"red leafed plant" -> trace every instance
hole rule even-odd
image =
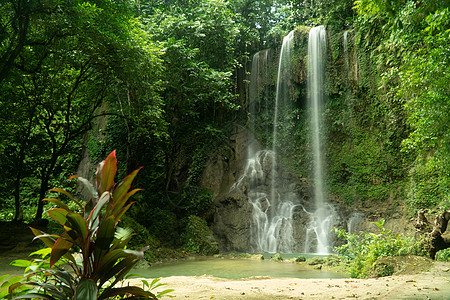
[[[56,198],[47,198],[43,200],[53,203],[57,206],[46,211],[51,218],[59,222],[64,227],[62,234],[48,234],[31,227],[36,239],[43,241],[47,247],[51,248],[49,262],[49,268],[29,273],[27,277],[28,281],[20,283],[26,285],[35,287],[26,294],[21,293],[16,299],[28,298],[51,299],[103,299],[120,296],[126,299],[140,299],[144,298],[157,299],[154,294],[141,288],[132,286],[120,287],[115,287],[127,274],[143,256],[144,249],[137,251],[125,249],[131,237],[130,233],[121,235],[117,226],[121,218],[133,203],[128,203],[128,199],[140,189],[130,190],[132,182],[140,169],[134,171],[117,184],[114,181],[117,169],[116,154],[114,150],[97,168],[95,186],[83,178],[75,176],[70,178],[77,178],[88,190],[90,197],[87,201],[78,201],[68,192],[62,189],[56,188],[49,190],[65,195],[75,202],[79,208],[80,212],[74,212],[64,202]],[[71,266],[74,272],[68,272],[60,267],[62,261]],[[39,272],[45,280],[33,281],[34,276]],[[11,288],[17,288],[19,284]]]

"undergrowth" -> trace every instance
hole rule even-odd
[[[362,232],[358,234],[351,234],[342,229],[334,228],[339,239],[344,240],[346,243],[339,247],[333,248],[339,255],[343,256],[348,267],[351,277],[358,278],[367,278],[375,266],[375,263],[378,258],[385,257],[412,255],[423,256],[427,254],[423,246],[423,242],[400,234],[392,235],[390,230],[384,229],[384,219],[374,223],[380,229],[379,233],[370,233]],[[390,274],[383,275],[392,275],[393,269]]]

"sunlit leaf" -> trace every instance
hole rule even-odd
[[[108,156],[105,161],[100,164],[97,172],[97,180],[98,192],[100,195],[107,191],[111,190],[114,185],[114,180],[117,169],[117,163],[116,152],[114,149]]]
[[[59,199],[53,198],[45,198],[41,200],[43,201],[47,201],[55,204],[59,207],[66,210],[70,210],[68,206]]]
[[[121,202],[122,198],[128,191],[129,190],[134,179],[142,167],[135,170],[123,179],[113,191],[113,195],[114,203]]]
[[[22,260],[18,259],[20,260],[15,260],[10,263],[10,265],[18,267],[26,267],[30,266],[32,262],[28,260]]]
[[[53,208],[46,211],[46,213],[54,220],[58,222],[62,225],[65,225],[67,221],[67,215],[69,212],[68,210],[61,208]]]

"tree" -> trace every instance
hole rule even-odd
[[[9,116],[3,116],[12,131],[1,131],[6,138],[2,144],[2,150],[9,147],[12,152],[8,155],[13,166],[11,175],[16,191],[16,210],[20,210],[19,204],[20,182],[24,175],[22,168],[25,161],[29,161],[33,171],[28,176],[35,176],[40,182],[36,219],[41,219],[43,208],[42,199],[52,179],[61,174],[63,163],[81,147],[81,136],[91,129],[91,123],[100,113],[96,110],[105,100],[114,103],[125,94],[137,94],[138,89],[145,92],[142,100],[152,107],[157,107],[160,103],[151,103],[158,89],[160,62],[157,58],[161,49],[147,39],[148,35],[142,29],[140,24],[133,14],[133,5],[132,1],[94,2],[75,1],[62,5],[56,0],[41,3],[31,12],[20,9],[23,1],[2,3],[2,10],[18,5],[14,15],[6,15],[2,23],[4,43],[0,49],[4,57],[11,57],[12,63],[4,66],[8,71],[0,87],[7,99],[3,98],[0,104],[4,109],[13,108],[16,118]],[[29,19],[23,45],[11,46],[19,34],[16,23],[24,18]],[[6,143],[16,138],[12,147]],[[113,111],[105,113],[121,115],[120,112]],[[159,119],[158,115],[150,117],[154,120]],[[21,13],[26,17],[15,16]],[[144,76],[146,80],[138,79]]]

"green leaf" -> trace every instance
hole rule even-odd
[[[36,237],[32,240],[39,239],[44,242],[44,243],[47,247],[52,248],[54,244],[55,240],[54,237],[60,237],[57,235],[50,235],[43,232],[37,229],[30,227],[30,228],[35,236]]]
[[[97,287],[95,283],[92,279],[88,279],[83,277],[77,287],[75,294],[75,299],[78,300],[93,300],[97,299],[97,294],[98,292]]]
[[[59,199],[53,198],[45,198],[41,200],[43,201],[47,201],[55,204],[59,207],[68,211],[70,210],[68,206]]]
[[[119,212],[117,213],[116,217],[116,221],[120,221],[119,220],[124,214],[131,206],[134,202],[129,203],[127,206],[126,206]]]
[[[99,263],[97,273],[101,275],[105,273],[107,269],[113,266],[117,261],[119,259],[128,255],[125,251],[124,249],[116,249],[108,252],[105,256],[101,257],[101,259]]]
[[[40,299],[51,300],[55,300],[55,298],[51,297],[52,296],[42,294],[34,293],[29,293],[27,294],[14,297],[15,300],[18,299]]]
[[[93,227],[94,229],[93,224],[97,224],[97,222],[95,222],[98,216],[105,204],[109,202],[111,193],[107,192],[104,192],[106,193],[103,193],[100,199],[94,208],[91,212],[88,219],[89,227],[92,231]]]
[[[119,249],[117,249],[109,252],[101,258],[97,272],[101,279],[100,286],[105,282],[120,272],[125,268],[130,266],[134,266],[138,260],[143,258],[143,253],[139,251]],[[125,258],[118,263],[117,262],[120,258]]]
[[[126,286],[128,287],[115,288],[111,288],[105,289],[105,290],[100,296],[98,300],[111,298],[117,296],[122,296],[128,294],[129,294],[143,298],[152,299],[157,299],[155,295],[150,292],[146,291],[139,287],[131,286]]]
[[[127,200],[137,192],[143,189],[135,189],[129,192],[125,195],[124,195],[120,201],[121,202],[115,202],[114,205],[112,214],[115,215],[117,215],[124,205],[126,204]]]
[[[11,266],[22,267],[26,268],[26,267],[30,266],[32,262],[28,260],[22,260],[18,259],[20,260],[15,260],[10,263]]]
[[[88,228],[86,222],[86,221],[81,215],[76,213],[71,212],[67,214],[67,218],[71,225],[72,225],[71,228],[75,230],[81,237],[82,238],[82,242],[86,241],[86,240],[88,236]]]
[[[79,177],[75,175],[71,175],[70,179],[75,178],[77,178],[85,187],[88,191],[90,195],[92,200],[95,202],[97,202],[98,196],[98,194],[94,186],[86,179],[82,177]]]
[[[107,281],[114,277],[114,282],[110,285],[113,286],[124,278],[129,272],[138,262],[141,258],[135,255],[129,255],[113,266],[105,275],[106,276],[102,276],[102,284]]]
[[[32,252],[29,256],[37,255],[42,257],[40,258],[44,258],[49,255],[50,255],[51,251],[51,247],[47,247],[49,248],[45,248]]]
[[[46,211],[46,213],[53,219],[57,221],[62,225],[66,225],[67,220],[67,216],[69,212],[68,210],[61,208],[53,208]]]
[[[5,275],[0,276],[0,283],[9,276],[11,276],[9,274],[5,274]]]
[[[167,289],[162,291],[159,293],[158,293],[156,297],[159,298],[160,298],[164,295],[165,295],[174,291],[174,289]]]
[[[103,221],[100,226],[98,230],[95,245],[95,261],[98,262],[103,255],[109,250],[111,243],[114,239],[115,227],[115,221],[114,216],[110,216]]]
[[[98,165],[97,172],[97,182],[98,192],[100,195],[107,191],[111,190],[114,185],[114,178],[117,170],[117,166],[116,151],[114,150],[109,154],[107,158]]]
[[[65,195],[71,199],[72,200],[74,200],[74,197],[72,196],[73,195],[63,189],[59,188],[55,188],[48,190],[51,192],[56,192],[61,193]]]

